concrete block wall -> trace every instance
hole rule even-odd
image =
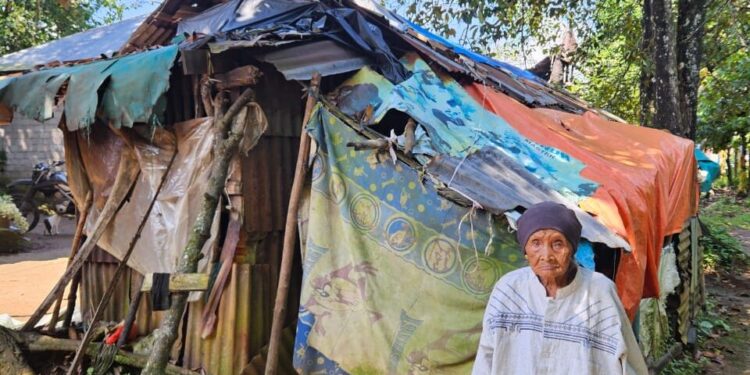
[[[0,171],[0,176],[6,179],[29,178],[33,167],[37,163],[42,161],[49,162],[55,160],[64,160],[64,147],[62,131],[58,128],[61,112],[57,111],[52,119],[48,120],[43,123],[26,117],[16,112],[10,125],[0,125],[0,148],[5,151],[7,159],[4,170]]]

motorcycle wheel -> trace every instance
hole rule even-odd
[[[40,218],[40,214],[36,204],[32,201],[23,201],[24,195],[23,191],[19,193],[15,192],[11,194],[14,203],[15,203],[22,215],[26,220],[28,224],[28,228],[27,232],[33,230],[38,223]]]

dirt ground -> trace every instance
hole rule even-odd
[[[75,222],[70,219],[63,219],[59,225],[60,234],[49,236],[43,234],[44,226],[41,222],[27,237],[31,243],[31,247],[27,251],[10,255],[0,255],[0,299],[0,315],[9,314],[13,319],[24,321],[31,315],[52,288],[64,271],[66,266],[73,234],[75,230]]]

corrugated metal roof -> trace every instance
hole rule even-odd
[[[309,80],[315,72],[319,73],[323,76],[338,74],[356,70],[367,65],[369,60],[361,54],[344,47],[330,40],[321,40],[302,44],[276,50],[259,56],[260,60],[271,63],[284,75],[287,80]]]
[[[485,210],[499,215],[521,206],[526,208],[534,204],[550,200],[559,202],[574,210],[583,228],[582,236],[590,241],[604,243],[609,247],[630,250],[630,245],[622,238],[616,235],[606,227],[560,194],[539,180],[519,164],[496,148],[486,147],[462,159],[445,155],[438,155],[426,166],[428,172],[449,185],[450,189],[457,191],[480,204]]]
[[[56,61],[65,62],[95,58],[99,58],[102,54],[110,56],[124,45],[130,36],[145,20],[146,16],[142,15],[104,26],[78,33],[37,46],[19,51],[0,57],[0,71],[11,71],[28,70],[38,65]]]

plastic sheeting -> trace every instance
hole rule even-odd
[[[469,373],[478,343],[484,309],[496,280],[505,273],[524,264],[524,258],[512,234],[507,231],[505,220],[493,220],[487,213],[460,206],[438,195],[434,185],[423,181],[419,173],[405,164],[377,158],[373,151],[353,151],[345,143],[364,139],[352,129],[319,106],[307,127],[319,146],[313,164],[308,214],[304,226],[306,237],[304,241],[302,296],[294,352],[295,367],[299,373],[358,374]],[[435,314],[436,306],[440,306],[440,314]]]
[[[718,163],[707,156],[700,148],[696,147],[695,150],[695,156],[698,163],[698,167],[700,170],[700,186],[701,192],[706,192],[710,191],[714,180],[720,176],[720,167]]]
[[[679,232],[687,219],[695,214],[697,207],[696,163],[693,154],[693,142],[670,134],[664,131],[608,121],[590,112],[581,116],[545,109],[533,110],[500,93],[479,84],[466,85],[467,91],[487,108],[504,119],[524,136],[548,147],[553,147],[584,163],[581,176],[596,182],[598,187],[591,196],[578,202],[581,208],[595,215],[599,221],[627,239],[633,250],[632,256],[622,257],[617,276],[617,287],[624,304],[632,319],[642,297],[658,296],[658,264],[665,236]]]
[[[71,131],[87,127],[93,123],[98,110],[101,118],[108,121],[116,127],[130,127],[136,122],[156,122],[158,116],[164,109],[157,106],[169,86],[170,71],[177,54],[177,46],[171,46],[110,60],[97,61],[93,63],[62,67],[34,72],[2,81],[0,103],[38,121],[45,121],[52,117],[57,95],[64,83],[68,83],[64,104],[67,129]],[[100,91],[102,100],[98,100]]]
[[[151,144],[133,137],[133,142],[141,171],[129,200],[122,206],[98,243],[100,247],[119,259],[124,255],[157,189],[174,151],[174,142],[176,142],[178,152],[164,186],[161,191],[141,235],[144,240],[137,243],[128,265],[142,274],[161,272],[170,273],[175,271],[179,257],[187,244],[191,227],[197,216],[209,176],[212,153],[213,133],[211,129],[212,121],[209,117],[174,124],[176,139],[169,136],[166,131],[156,136]],[[120,137],[110,132],[89,144],[83,143],[80,148],[87,175],[94,189],[95,209],[89,217],[86,229],[90,230],[98,215],[97,206],[101,207],[108,194],[107,189],[116,174],[118,148],[126,147]]]

